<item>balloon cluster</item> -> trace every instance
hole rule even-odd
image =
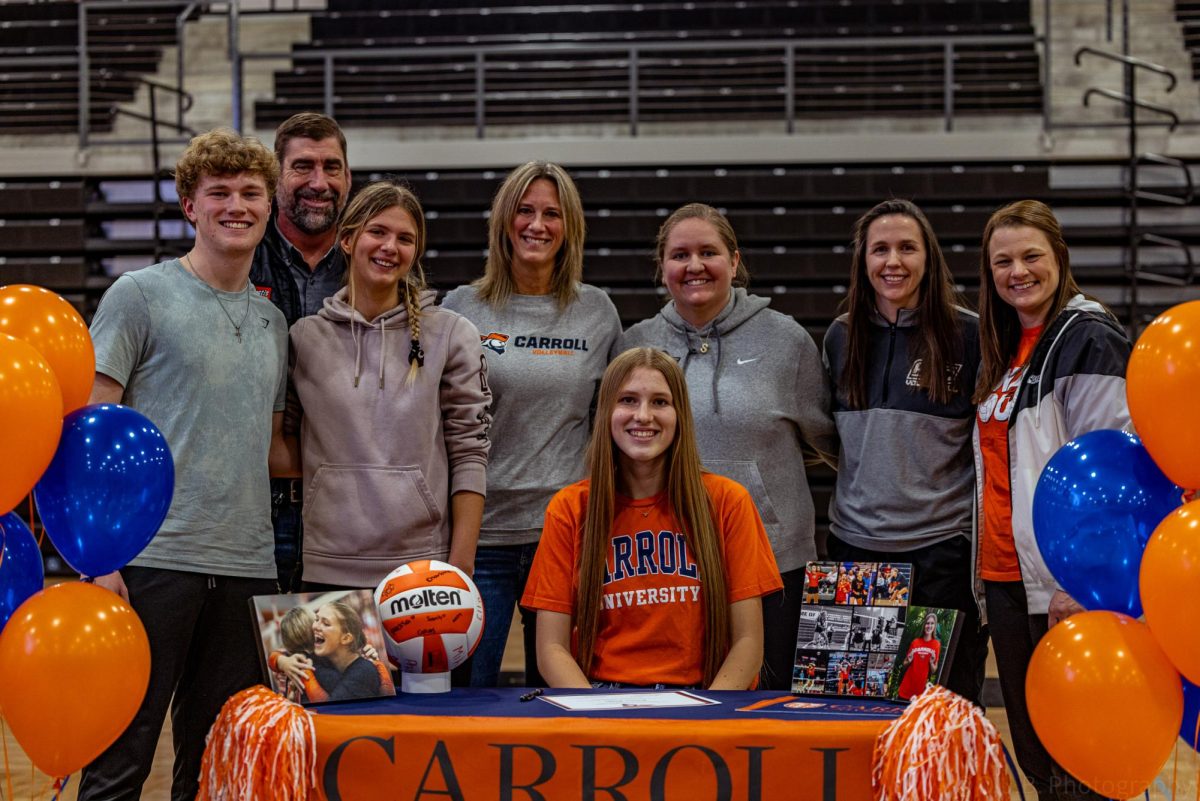
[[[147,638],[139,617],[122,598],[93,584],[69,583],[46,588],[39,544],[22,519],[10,510],[32,491],[46,532],[69,566],[87,576],[100,576],[123,567],[145,547],[165,518],[173,494],[174,470],[171,454],[160,431],[140,413],[119,405],[87,405],[95,373],[95,356],[86,324],[68,301],[44,288],[25,285],[0,286],[0,465],[0,655],[0,711],[33,764],[52,776],[63,777],[83,767],[114,742],[135,715],[148,686],[150,657]]]
[[[1038,550],[1060,586],[1087,610],[1050,629],[1036,647],[1027,671],[1026,692],[1032,723],[1047,750],[1070,773],[1096,791],[1115,798],[1141,794],[1153,782],[1181,735],[1195,749],[1200,739],[1200,641],[1194,624],[1200,617],[1200,500],[1181,505],[1186,492],[1200,487],[1200,430],[1190,406],[1200,394],[1200,301],[1178,305],[1159,316],[1141,335],[1133,350],[1126,373],[1127,402],[1138,437],[1122,431],[1096,430],[1067,444],[1049,460],[1039,479],[1032,507]]]

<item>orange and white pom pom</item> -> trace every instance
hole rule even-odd
[[[1000,736],[978,707],[942,687],[933,685],[913,700],[908,708],[879,735],[875,746],[872,779],[874,801],[1008,801],[1010,781]]]
[[[316,749],[315,730],[310,714],[300,706],[260,685],[238,692],[223,707],[209,733],[201,767],[199,801],[305,801],[316,782]]]

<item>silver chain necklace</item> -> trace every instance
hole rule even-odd
[[[209,289],[220,308],[234,329],[235,337],[240,345],[242,341],[242,328],[248,316],[250,301],[250,285],[247,281],[246,292],[245,309],[240,322],[235,323],[213,286],[199,274],[187,253],[181,259],[186,262],[187,268]]]

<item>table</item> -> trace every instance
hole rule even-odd
[[[685,708],[569,712],[540,698],[522,703],[523,688],[457,689],[442,695],[415,695],[312,707],[318,752],[316,797],[328,801],[395,799],[410,801],[553,801],[565,800],[648,801],[719,799],[723,801],[866,801],[871,798],[870,777],[874,739],[904,708],[887,702],[843,698],[797,697],[778,692],[694,692],[720,704]],[[600,691],[546,690],[547,697]]]

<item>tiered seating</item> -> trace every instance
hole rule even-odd
[[[78,3],[67,0],[5,0],[0,3],[0,134],[74,133],[79,128]],[[163,47],[176,41],[175,18],[180,5],[166,3],[162,6],[94,9],[88,13],[88,45],[90,73],[89,119],[93,131],[111,131],[111,108],[115,103],[132,101],[136,87],[136,76],[156,71]]]
[[[1200,80],[1200,0],[1175,0],[1176,19],[1182,24],[1185,44],[1190,53],[1193,67],[1193,77]]]
[[[855,0],[739,2],[735,0],[677,0],[673,2],[590,5],[568,2],[555,5],[452,3],[416,10],[379,10],[364,0],[332,0],[328,12],[312,14],[313,42],[294,48],[294,68],[276,74],[276,97],[256,104],[258,127],[272,127],[297,110],[323,106],[324,76],[321,61],[305,56],[327,48],[354,48],[364,54],[336,58],[334,69],[335,116],[345,125],[472,125],[475,120],[475,53],[491,45],[528,45],[527,49],[486,55],[486,124],[626,122],[629,108],[629,45],[638,45],[638,107],[642,122],[704,120],[723,114],[739,119],[783,120],[785,113],[786,64],[782,48],[748,44],[745,50],[710,47],[688,50],[654,49],[655,44],[773,39],[811,43],[818,36],[829,40],[818,49],[798,48],[794,60],[795,110],[799,116],[842,116],[866,113],[925,114],[943,112],[944,55],[941,45],[858,48],[838,45],[838,38],[872,36],[1031,35],[1027,0],[976,0],[954,3],[931,0]],[[1036,111],[1041,101],[1037,59],[1031,39],[1009,43],[978,44],[959,47],[955,55],[955,106],[958,113]],[[385,59],[367,56],[369,49],[393,48]],[[466,48],[457,54],[430,49],[439,46]]]
[[[85,288],[87,281],[85,218],[85,188],[82,180],[33,183],[0,183],[0,281],[0,285],[12,283],[34,283],[70,294],[76,294]]]
[[[660,221],[676,206],[699,199],[724,208],[737,230],[756,292],[773,295],[773,304],[819,333],[835,314],[848,280],[850,229],[855,218],[880,198],[910,197],[923,206],[936,229],[955,277],[970,295],[978,284],[978,239],[987,215],[1000,203],[1019,197],[1039,197],[1054,203],[1064,222],[1074,253],[1073,267],[1085,286],[1117,300],[1126,283],[1122,195],[1116,187],[1052,181],[1050,164],[961,164],[635,168],[574,171],[585,204],[587,228],[585,279],[611,291],[626,324],[654,314],[662,300],[653,282],[653,243]],[[92,304],[113,273],[150,263],[156,250],[171,254],[186,249],[190,234],[174,206],[164,209],[163,243],[154,241],[150,181],[78,180],[49,183],[9,183],[0,190],[0,250],[8,259],[0,268],[0,281],[52,282],[57,288],[86,294]],[[486,251],[487,208],[504,171],[465,170],[406,174],[428,211],[429,250],[424,261],[433,285],[445,290],[479,276]],[[1154,222],[1193,245],[1200,245],[1196,216],[1189,208],[1154,213],[1173,215]],[[360,182],[373,177],[360,170]]]

